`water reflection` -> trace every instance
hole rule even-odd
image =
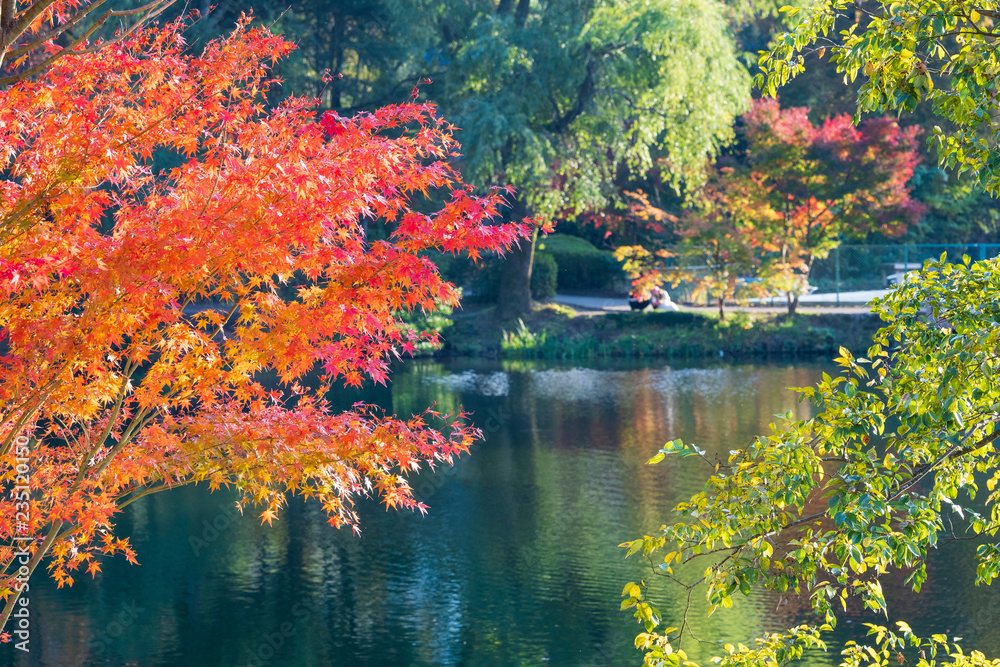
[[[668,439],[683,438],[722,458],[764,429],[777,413],[805,417],[808,407],[783,388],[815,383],[822,369],[809,364],[683,368],[616,364],[584,368],[534,363],[415,363],[399,368],[389,389],[343,392],[338,401],[372,400],[399,414],[416,413],[435,403],[440,411],[472,410],[487,439],[454,466],[413,478],[419,499],[432,506],[428,517],[386,511],[373,502],[361,507],[364,530],[360,537],[328,527],[318,507],[296,500],[272,528],[233,511],[232,496],[195,487],[146,498],[124,512],[119,525],[138,547],[140,568],[112,561],[96,579],[83,578],[71,589],[57,592],[47,580],[32,581],[32,652],[26,656],[7,646],[0,648],[1,665],[290,665],[624,665],[638,662],[630,643],[638,626],[617,608],[622,583],[644,573],[637,562],[624,560],[615,544],[658,528],[673,503],[699,489],[707,471],[704,461],[685,459],[650,467],[642,465]],[[777,600],[762,596],[740,601],[730,613],[716,615],[700,626],[705,638],[744,641],[759,629],[784,627],[801,620],[802,606],[794,603],[776,609]],[[911,615],[960,619],[951,580],[943,577],[926,585],[937,593],[923,609],[904,609]],[[988,614],[964,624],[981,638],[991,633]],[[676,624],[683,601],[675,590],[663,611]],[[701,660],[715,653],[710,647],[685,646]],[[836,653],[812,657],[814,665],[835,663]],[[972,573],[961,572],[964,587]]]

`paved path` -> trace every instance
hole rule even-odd
[[[885,289],[878,290],[867,290],[848,292],[841,292],[839,296],[835,293],[828,293],[804,295],[800,299],[800,304],[812,304],[837,305],[839,300],[839,304],[844,305],[866,305],[876,298],[887,294],[889,290]],[[775,302],[780,301],[780,299],[775,299]],[[768,302],[771,300],[764,300],[763,301]]]
[[[804,314],[867,314],[871,309],[865,304],[869,300],[884,293],[883,290],[852,293],[841,293],[841,306],[835,305],[836,295],[812,295],[801,297],[798,312]],[[584,315],[599,315],[611,312],[628,312],[630,308],[625,298],[614,298],[557,294],[552,302],[572,307]],[[726,307],[727,312],[742,312],[776,314],[788,312],[782,301],[775,299],[775,305],[731,306]],[[718,308],[705,306],[679,306],[681,311],[704,312],[715,312]]]

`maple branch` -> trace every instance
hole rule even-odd
[[[199,217],[203,216],[208,209],[216,192],[222,177],[223,169],[220,165],[217,171],[212,187],[206,198],[203,206],[200,212]],[[225,129],[219,136],[219,147],[220,149],[225,135]]]
[[[162,482],[160,486],[148,487],[138,494],[121,503],[117,503],[119,508],[123,508],[139,498],[151,494],[189,484],[194,480],[179,480],[174,483],[169,484],[164,481],[160,478]],[[77,532],[81,529],[82,524],[75,524],[68,527],[60,533],[52,540],[53,544],[63,540]],[[120,498],[137,489],[132,489],[120,495]],[[4,627],[1,622],[0,627]]]
[[[0,457],[6,456],[9,452],[17,435],[35,413],[39,411],[51,394],[59,386],[58,378],[62,371],[60,370],[48,383],[34,393],[37,398],[37,403],[34,408],[25,411],[13,426],[0,447]],[[8,410],[5,414],[2,422],[6,423],[10,416],[20,410],[24,410],[34,397],[30,397],[21,406]],[[47,389],[47,393],[40,395]]]
[[[158,486],[148,486],[138,493],[117,504],[119,508],[125,508],[133,502],[143,497],[182,486],[186,486],[194,481],[193,479],[183,480],[177,480],[171,483],[167,483],[165,479],[161,478]],[[134,491],[134,489],[122,495],[122,497]]]
[[[119,415],[126,396],[129,382],[134,368],[130,368],[132,361],[126,361],[126,367],[123,371],[122,381],[116,398],[116,402],[109,417],[108,424],[98,438],[94,441],[90,450],[85,453],[79,464],[79,471],[77,479],[72,488],[75,489],[82,481],[90,465],[89,463],[112,431]]]
[[[3,23],[0,27],[3,33],[0,39],[0,65],[8,47],[28,29],[33,21],[53,5],[57,0],[42,0],[30,6],[25,10],[19,13],[20,19],[14,14],[16,4],[15,0],[3,0]]]
[[[112,44],[122,41],[147,22],[163,13],[169,5],[177,0],[155,0],[148,4],[132,10],[108,10],[80,37],[67,46],[35,66],[11,76],[0,78],[0,85],[7,85],[22,81],[47,68],[55,62],[68,55],[82,55],[96,52]],[[122,17],[143,13],[147,13],[128,29],[109,39],[100,42],[93,47],[76,50],[76,47],[85,42],[94,32],[111,18]],[[13,40],[0,45],[0,60],[6,48]],[[92,5],[85,10],[88,14],[98,5]],[[26,23],[17,36],[21,35],[28,25]],[[55,0],[46,0],[49,5]]]
[[[131,441],[132,437],[140,430],[149,424],[155,416],[157,411],[153,408],[148,407],[142,409],[136,413],[127,429],[122,435],[118,444],[115,449],[109,452],[108,458],[119,451],[127,442]],[[95,473],[99,475],[105,466],[103,466]]]
[[[6,32],[8,26],[12,26],[14,18],[15,6],[15,0],[3,0],[0,3],[0,31]]]
[[[50,192],[55,188],[55,184],[51,184],[40,192],[31,200],[27,202],[18,210],[7,215],[0,224],[0,231],[5,230],[10,227],[12,223],[20,218],[27,212],[34,209],[42,200],[49,196]],[[6,237],[5,242],[10,240],[15,237]]]
[[[57,520],[53,525],[43,543],[35,552],[26,567],[28,568],[28,580],[43,557],[55,542],[58,532],[63,524],[63,520]],[[17,590],[12,593],[8,599],[0,616],[0,628],[5,627],[7,621],[13,611],[15,605],[23,593],[23,591]]]
[[[34,41],[18,47],[9,50],[6,55],[7,58],[16,60],[19,57],[43,45],[47,42],[60,36],[68,30],[74,27],[91,12],[107,2],[109,0],[95,0],[94,2],[61,25],[37,37]]]

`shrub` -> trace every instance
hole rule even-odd
[[[638,326],[659,326],[663,327],[676,326],[701,326],[714,323],[714,318],[699,312],[679,311],[651,312],[608,313],[605,317],[617,324],[619,328]]]
[[[532,298],[542,301],[554,298],[557,289],[592,291],[621,294],[627,293],[628,280],[610,251],[600,251],[584,239],[563,235],[551,235],[540,242],[535,254],[531,285]],[[498,299],[502,259],[491,256],[475,261],[463,256],[455,256],[445,253],[435,253],[427,255],[437,266],[446,280],[464,287],[466,296],[479,301],[494,302]]]
[[[615,293],[627,292],[628,280],[612,252],[600,250],[584,239],[562,234],[552,234],[539,242],[539,248],[554,258],[558,266],[558,289],[565,290],[601,291]]]
[[[453,321],[449,317],[453,312],[453,306],[439,303],[434,310],[426,311],[420,309],[405,312],[400,315],[400,319],[409,331],[417,333],[432,332],[440,336],[446,327],[453,325]],[[416,343],[415,347],[418,352],[424,354],[436,351],[442,348],[442,340],[431,341],[424,339]]]
[[[533,299],[540,301],[550,300],[556,295],[558,266],[556,261],[550,254],[542,252],[535,252],[531,280],[531,295]]]
[[[435,253],[428,256],[438,267],[444,279],[463,287],[465,296],[478,301],[494,302],[498,299],[500,278],[503,260],[495,257],[485,257],[475,262],[464,256],[455,256],[445,253]],[[555,259],[548,253],[536,252],[532,271],[531,288],[532,298],[541,301],[548,300],[554,297],[556,293],[558,267]]]
[[[532,333],[521,319],[518,319],[519,326],[516,330],[509,332],[505,330],[502,333],[501,348],[504,352],[516,355],[521,354],[526,354],[534,350],[542,348],[546,344],[547,335],[544,331],[539,334]]]
[[[500,260],[494,257],[487,257],[474,261],[463,255],[453,255],[449,253],[432,252],[426,255],[437,266],[443,278],[447,281],[463,287],[464,297],[481,301],[497,301],[501,267]]]
[[[747,312],[733,312],[728,315],[726,319],[717,321],[715,325],[717,329],[724,329],[728,328],[739,329],[752,329],[754,325],[753,319]]]

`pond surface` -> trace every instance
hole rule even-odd
[[[232,511],[234,495],[194,487],[148,497],[121,514],[119,534],[131,536],[141,566],[111,560],[95,580],[84,574],[71,589],[57,591],[50,581],[38,575],[31,581],[31,653],[0,645],[0,665],[280,666],[539,665],[636,665],[641,661],[631,642],[639,628],[630,614],[617,611],[623,584],[648,572],[615,545],[658,529],[675,503],[699,489],[708,470],[704,462],[686,459],[643,466],[665,441],[679,437],[723,456],[765,430],[777,412],[807,417],[809,408],[784,387],[815,383],[824,367],[808,364],[696,367],[616,364],[583,368],[526,362],[415,362],[399,367],[389,388],[343,394],[344,405],[363,398],[406,416],[436,402],[440,410],[469,409],[487,437],[453,467],[413,478],[418,497],[432,508],[427,515],[387,511],[373,502],[361,506],[363,534],[330,528],[316,504],[295,500],[273,528]],[[887,585],[891,608],[919,631],[961,634],[969,644],[995,655],[1000,644],[1000,605],[988,589],[974,589],[970,544],[950,545],[936,554],[923,594],[914,599]],[[762,629],[783,629],[804,620],[802,605],[761,594],[706,620],[702,603],[693,612],[703,637],[744,642]],[[679,624],[683,599],[678,591],[663,590],[662,609],[671,625]],[[859,612],[842,623],[834,640],[842,642],[866,620]],[[809,656],[808,664],[838,664],[838,649]],[[718,654],[712,646],[684,645],[699,660]]]

